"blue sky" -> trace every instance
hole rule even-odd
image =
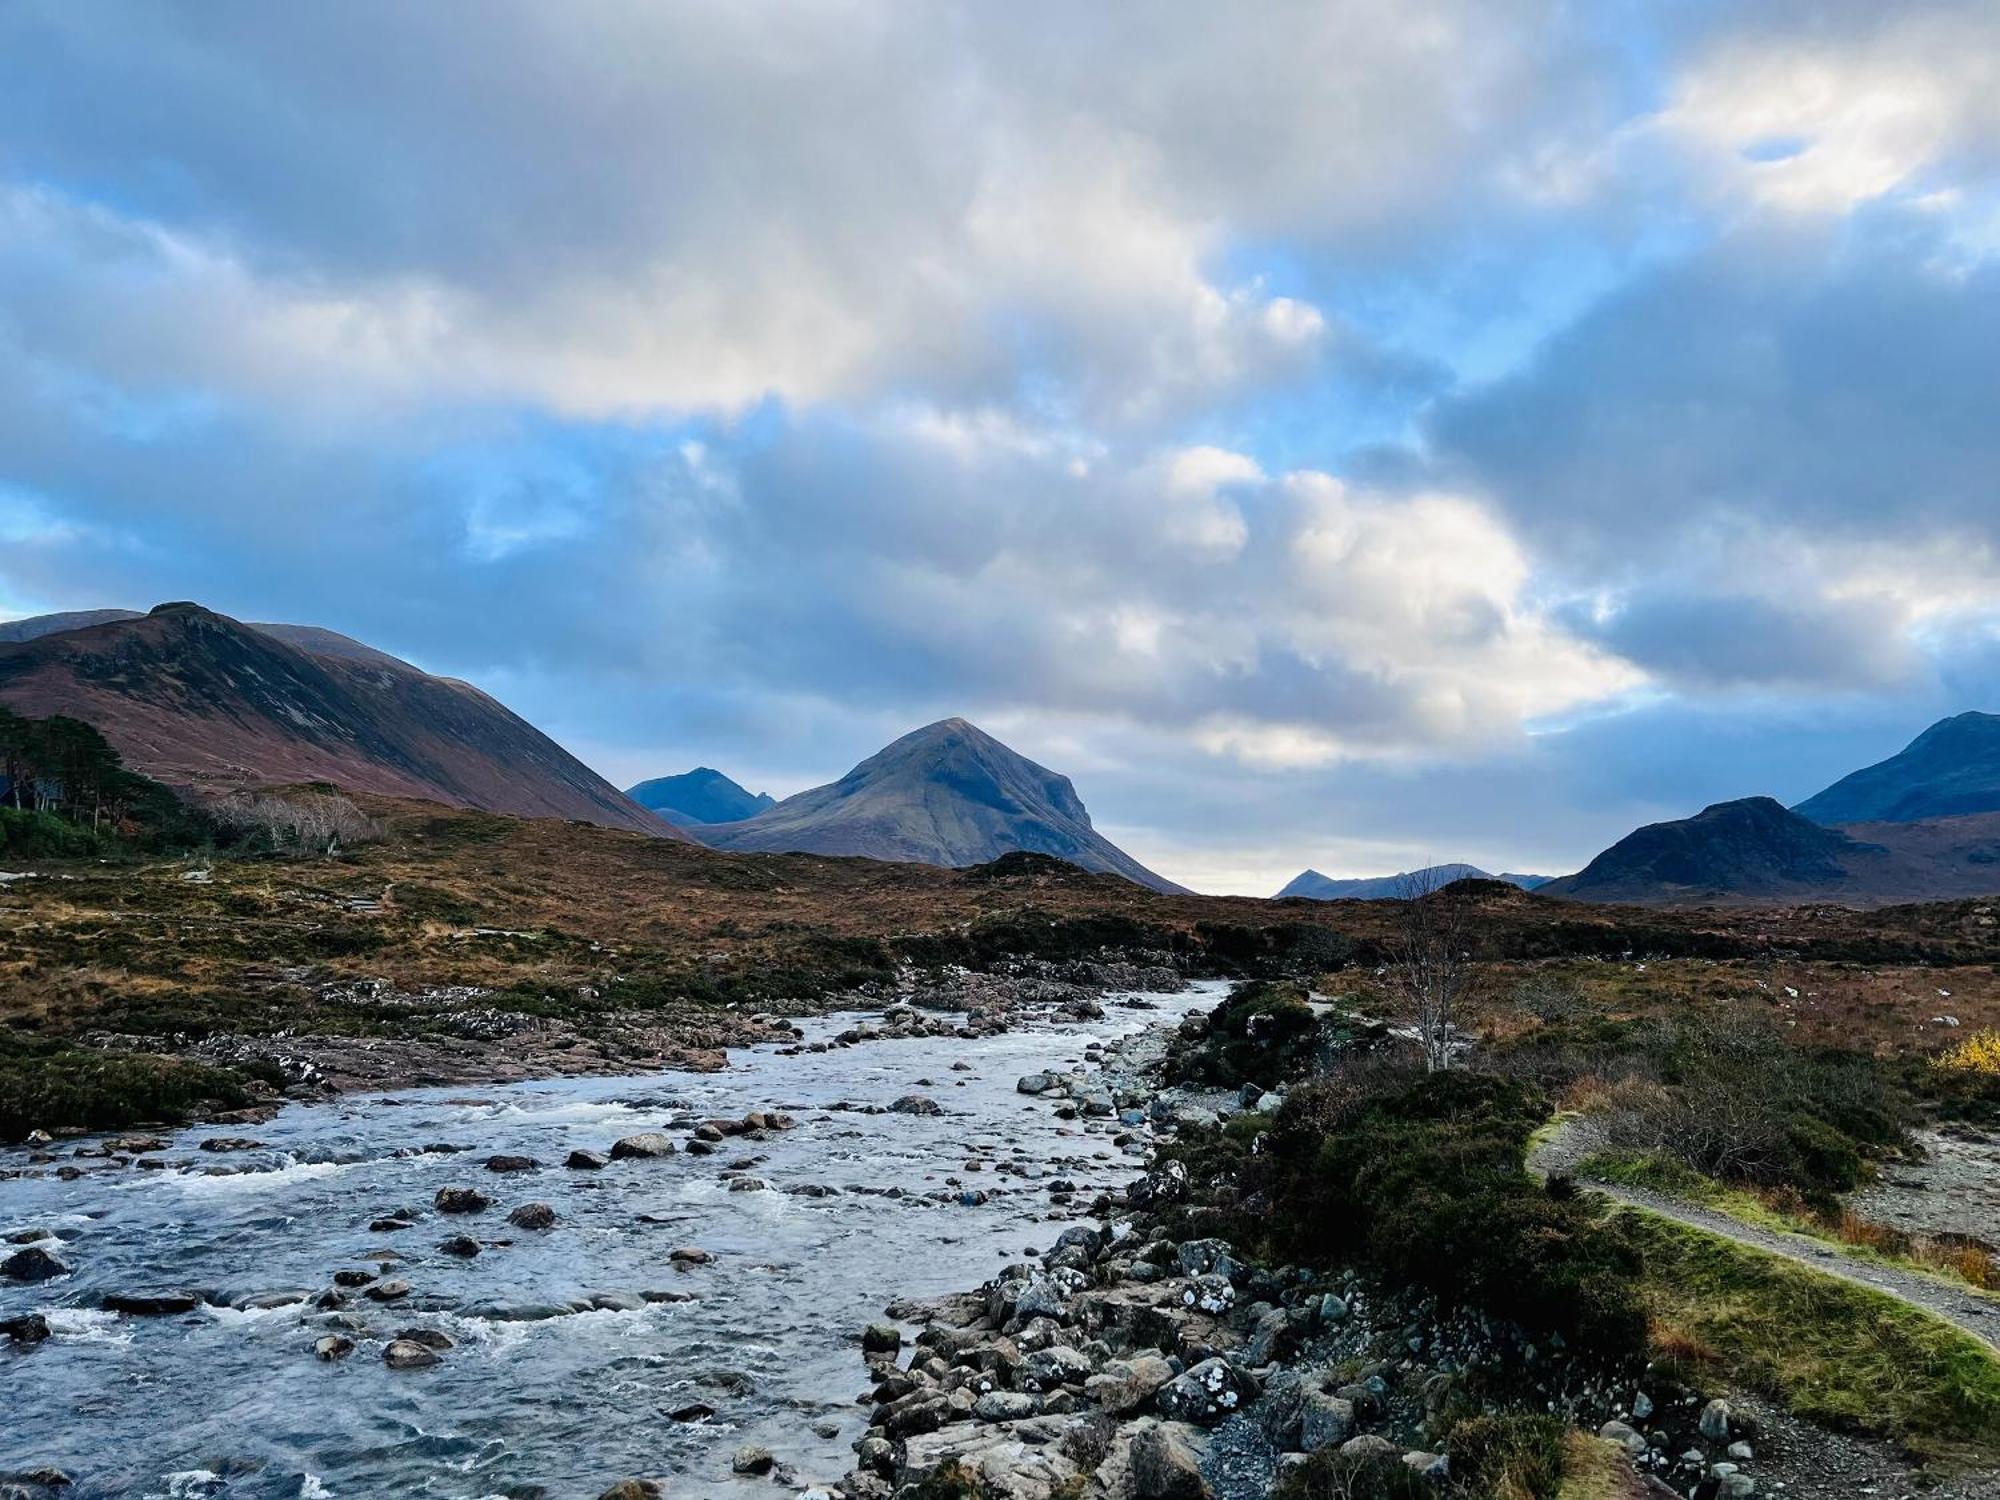
[[[1102,828],[1160,871],[1203,889],[1269,892],[1303,866],[1359,875],[1438,858],[1558,872],[1639,823],[1756,791],[1795,800],[1963,707],[2000,708],[2000,20],[1992,4],[1276,3],[1256,13],[1198,4],[783,3],[15,4],[0,11],[0,615],[191,597],[238,616],[320,623],[489,688],[621,783],[708,763],[780,795],[829,778],[909,726],[962,713],[1074,778]]]

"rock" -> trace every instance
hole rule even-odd
[[[433,1204],[441,1213],[456,1214],[476,1213],[486,1210],[492,1199],[474,1189],[463,1187],[445,1187],[438,1190]]]
[[[937,1116],[943,1113],[941,1106],[928,1097],[916,1094],[910,1094],[897,1099],[890,1106],[891,1112],[922,1116]]]
[[[71,1268],[59,1259],[33,1244],[0,1261],[0,1276],[15,1282],[36,1283],[72,1274]]]
[[[376,1283],[364,1289],[363,1295],[374,1301],[385,1303],[401,1300],[409,1295],[412,1289],[410,1283],[404,1280],[396,1279]]]
[[[1304,1393],[1300,1409],[1300,1447],[1303,1451],[1312,1452],[1324,1447],[1344,1445],[1355,1433],[1355,1409],[1351,1401],[1322,1391],[1310,1390]]]
[[[535,1159],[527,1156],[501,1154],[489,1157],[485,1163],[485,1167],[489,1172],[510,1174],[534,1171],[538,1165]]]
[[[1753,1477],[1740,1473],[1734,1473],[1718,1479],[1715,1493],[1718,1500],[1745,1500],[1755,1494],[1756,1486]]]
[[[712,1263],[715,1258],[712,1252],[698,1247],[678,1247],[670,1253],[670,1261],[678,1266],[706,1265]]]
[[[1741,1463],[1750,1462],[1754,1460],[1755,1455],[1753,1446],[1747,1442],[1740,1441],[1729,1444],[1727,1451],[1728,1459]]]
[[[768,1449],[757,1445],[744,1445],[737,1448],[732,1457],[732,1472],[740,1474],[764,1474],[769,1472],[775,1464],[775,1458]]]
[[[1220,1357],[1212,1357],[1197,1364],[1161,1388],[1154,1398],[1159,1409],[1164,1416],[1207,1426],[1218,1423],[1231,1415],[1256,1394],[1254,1382]]]
[[[706,1421],[716,1415],[716,1408],[704,1402],[693,1402],[671,1410],[668,1415],[671,1421],[686,1424]]]
[[[1339,1452],[1350,1459],[1364,1464],[1400,1458],[1402,1451],[1386,1439],[1374,1434],[1362,1434],[1349,1439],[1340,1446]]]
[[[335,1285],[344,1288],[356,1288],[367,1285],[377,1279],[376,1273],[358,1269],[341,1269],[333,1273],[332,1279]]]
[[[1698,1428],[1701,1435],[1712,1442],[1722,1442],[1727,1440],[1730,1432],[1731,1408],[1726,1401],[1718,1398],[1710,1400],[1704,1407],[1698,1421]]]
[[[508,1223],[520,1229],[537,1231],[551,1229],[557,1223],[557,1215],[550,1205],[538,1202],[519,1205],[508,1214]]]
[[[597,1500],[663,1500],[666,1491],[663,1485],[650,1479],[628,1477],[618,1481],[601,1493]]]
[[[1175,1377],[1172,1367],[1165,1358],[1155,1354],[1142,1354],[1127,1360],[1111,1362],[1085,1382],[1086,1395],[1112,1416],[1124,1416],[1138,1411],[1164,1386]]]
[[[861,1338],[862,1348],[865,1354],[894,1354],[901,1350],[904,1335],[893,1323],[879,1322],[869,1325],[863,1332]]]
[[[1226,1314],[1235,1304],[1235,1290],[1227,1277],[1212,1272],[1198,1276],[1183,1290],[1181,1299],[1184,1305],[1215,1316]]]
[[[662,1158],[677,1154],[679,1148],[667,1135],[656,1132],[646,1132],[622,1138],[613,1144],[610,1154],[612,1160]]]
[[[398,1338],[388,1344],[383,1355],[385,1364],[391,1369],[418,1369],[436,1365],[441,1362],[437,1351],[413,1340]]]
[[[441,1253],[459,1258],[472,1259],[481,1253],[480,1243],[468,1237],[460,1235],[451,1237],[441,1242],[438,1247]]]
[[[1208,1238],[1186,1241],[1177,1246],[1176,1255],[1183,1276],[1198,1277],[1215,1270],[1218,1261],[1230,1254],[1230,1245],[1221,1239]]]
[[[1151,1423],[1140,1429],[1132,1438],[1128,1457],[1135,1500],[1208,1500],[1212,1493],[1201,1474],[1199,1457],[1183,1428],[1163,1423]]]
[[[1016,1088],[1019,1093],[1031,1096],[1038,1096],[1047,1092],[1055,1086],[1056,1079],[1044,1071],[1021,1076],[1017,1081]]]
[[[51,1330],[45,1318],[39,1314],[26,1314],[0,1320],[0,1335],[15,1344],[31,1345],[46,1341],[51,1337]]]
[[[355,1345],[352,1339],[342,1335],[328,1335],[317,1340],[314,1346],[314,1352],[317,1358],[323,1362],[334,1362],[345,1358],[354,1351]]]
[[[436,1351],[445,1351],[454,1347],[453,1342],[448,1336],[438,1330],[423,1328],[413,1328],[400,1331],[394,1336],[396,1341],[411,1342]]]
[[[1435,1482],[1444,1480],[1449,1471],[1449,1464],[1446,1455],[1423,1450],[1409,1450],[1402,1455],[1403,1464],[1421,1477]]]
[[[608,1163],[608,1158],[600,1153],[582,1149],[578,1149],[570,1152],[565,1162],[567,1168],[581,1170],[596,1170],[604,1168]],[[641,1481],[621,1481],[621,1483],[638,1483]]]
[[[1018,1421],[1034,1416],[1039,1408],[1033,1396],[1019,1392],[995,1390],[978,1397],[971,1408],[972,1414],[982,1421],[991,1422]]]
[[[1634,1457],[1647,1452],[1647,1440],[1627,1423],[1616,1421],[1607,1421],[1598,1429],[1597,1436],[1602,1439],[1619,1443]]]
[[[102,1299],[102,1306],[107,1310],[133,1316],[172,1316],[189,1312],[199,1305],[199,1299],[190,1291],[169,1291],[158,1293],[107,1293]]]

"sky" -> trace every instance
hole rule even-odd
[[[401,0],[13,0],[0,11],[0,616],[188,598],[240,617],[321,624],[485,687],[620,784],[705,763],[780,796],[827,780],[910,727],[961,714],[1074,780],[1100,828],[1154,869],[1201,890],[1268,894],[1303,867],[1350,876],[1445,860],[1560,874],[1638,824],[1759,792],[1794,802],[1964,708],[2000,709],[2000,5],[1459,0],[1200,2]]]

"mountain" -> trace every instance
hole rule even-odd
[[[1016,850],[1048,854],[1089,870],[1112,873],[1164,892],[1181,889],[1145,868],[1098,834],[1068,778],[1024,758],[962,718],[951,718],[910,733],[864,761],[835,783],[805,791],[746,821],[701,827],[702,841],[722,849],[850,855],[958,867],[982,864]]]
[[[687,773],[647,780],[627,789],[628,797],[670,821],[683,826],[741,821],[776,806],[776,800],[764,793],[753,794],[730,778],[713,768],[699,767]]]
[[[62,612],[36,616],[0,623],[0,643],[29,641],[48,635],[116,621],[140,618],[139,612],[113,608]]]
[[[209,789],[321,779],[349,788],[530,816],[558,816],[678,838],[688,837],[626,797],[533,727],[469,684],[435,676],[345,637],[313,627],[247,625],[190,603],[172,603],[142,615],[53,630],[0,646],[0,702],[28,715],[69,714],[97,725],[133,768],[173,784]]]
[[[1932,725],[1894,757],[1855,772],[1796,806],[1795,811],[1823,825],[1883,822],[1905,822],[2000,811],[2000,715],[1968,711]]]
[[[1691,818],[1649,825],[1618,841],[1577,874],[1547,883],[1539,894],[1582,900],[1650,904],[1772,904],[1818,902],[1864,907],[1903,902],[1956,899],[2000,893],[2000,814],[1824,827],[1769,798],[1757,797],[1712,805]]]
[[[1309,868],[1288,883],[1274,899],[1297,897],[1318,900],[1358,900],[1401,899],[1411,879],[1422,879],[1440,885],[1467,878],[1494,879],[1515,885],[1525,890],[1535,890],[1546,884],[1551,877],[1511,873],[1493,875],[1471,864],[1448,863],[1388,876],[1334,879]]]

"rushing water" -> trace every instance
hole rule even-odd
[[[0,1346],[0,1474],[54,1464],[92,1496],[593,1496],[620,1475],[682,1476],[675,1495],[774,1494],[770,1480],[731,1477],[734,1448],[761,1442],[806,1480],[837,1478],[866,1419],[856,1334],[893,1296],[970,1289],[1026,1248],[1051,1242],[1049,1177],[1074,1179],[1080,1203],[1135,1173],[1102,1124],[1058,1121],[1049,1105],[1014,1091],[1021,1073],[1076,1066],[1086,1044],[1172,1020],[1217,998],[1212,985],[1135,1007],[1110,1001],[1100,1022],[1029,1025],[996,1038],[893,1040],[785,1057],[770,1047],[733,1052],[727,1071],[393,1093],[288,1109],[254,1131],[191,1130],[173,1138],[170,1170],[88,1168],[83,1178],[0,1181],[0,1233],[53,1229],[74,1276],[32,1287],[0,1283],[0,1317],[43,1312],[56,1336],[17,1353]],[[350,1304],[367,1322],[345,1362],[320,1363],[311,1347],[330,1328],[310,1302],[252,1311],[230,1306],[272,1293],[323,1291],[338,1268],[371,1269],[385,1247],[403,1258],[386,1271],[414,1287],[402,1305]],[[614,1162],[599,1173],[563,1169],[566,1154],[654,1128],[684,1139],[691,1119],[788,1110],[799,1125],[760,1143],[729,1139],[712,1156]],[[96,1310],[107,1291],[200,1290],[209,1304],[182,1317],[130,1318]],[[456,1345],[431,1369],[391,1371],[380,1358],[387,1337],[410,1326],[443,1331]],[[532,1317],[598,1294],[693,1293],[693,1299]],[[446,1185],[474,1186],[495,1199],[478,1217],[437,1215],[430,1201]],[[833,1104],[884,1105],[911,1091],[936,1099],[942,1116],[836,1111]],[[552,1204],[561,1222],[544,1234],[511,1229],[505,1212],[530,1200]],[[455,1233],[512,1241],[465,1262],[439,1253],[438,1242]],[[249,1133],[265,1149],[223,1156],[194,1149],[205,1136]],[[543,1164],[530,1175],[493,1175],[481,1164],[492,1153],[524,1153]],[[730,1191],[724,1173],[749,1156],[769,1191]],[[404,1206],[424,1210],[414,1228],[376,1234],[369,1223]],[[668,1252],[689,1244],[714,1252],[713,1264],[677,1273]],[[668,1414],[698,1401],[716,1409],[710,1420],[678,1423]],[[395,1154],[434,1141],[469,1147],[467,1154]],[[952,1180],[995,1195],[985,1204],[958,1203]],[[831,1036],[850,1020],[808,1022],[808,1039]],[[783,1192],[805,1183],[842,1189],[821,1198]],[[994,1171],[1011,1160],[1041,1177]]]

